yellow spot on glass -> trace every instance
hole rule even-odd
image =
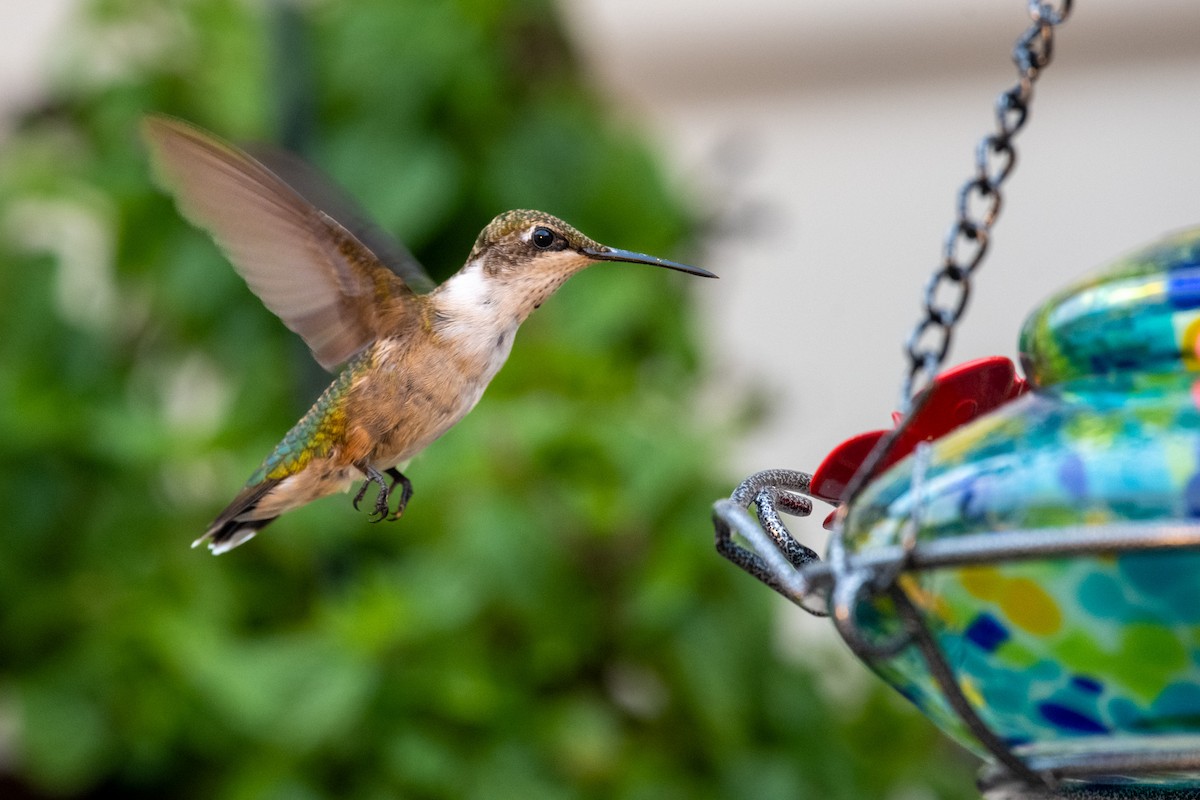
[[[1035,582],[1026,578],[1014,578],[1004,582],[999,603],[1007,618],[1016,626],[1034,635],[1049,635],[1058,631],[1062,624],[1062,614],[1055,600]]]

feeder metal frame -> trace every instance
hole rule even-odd
[[[727,500],[716,502],[713,514],[717,551],[811,614],[832,616],[836,629],[857,657],[867,662],[889,658],[910,645],[917,647],[949,705],[997,763],[984,783],[1018,782],[1028,790],[1056,790],[1063,780],[1113,775],[1200,772],[1200,752],[1193,750],[1146,753],[1111,752],[1023,757],[988,727],[969,704],[934,636],[898,579],[905,573],[1061,557],[1200,548],[1200,525],[1182,523],[1118,522],[1097,526],[1071,526],[1047,530],[1002,530],[922,542],[915,540],[917,518],[903,531],[901,544],[851,554],[844,545],[842,517],[835,518],[826,561],[794,538],[779,513],[805,517],[814,509],[809,495],[810,473],[772,469],[748,477]],[[860,603],[885,594],[894,601],[905,630],[891,639],[871,640],[859,626],[855,612]],[[922,492],[920,461],[928,458],[928,448],[917,448],[912,491],[915,498]],[[735,540],[735,534],[750,545],[749,551]]]

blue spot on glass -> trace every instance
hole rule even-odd
[[[1129,699],[1117,697],[1107,704],[1107,712],[1113,723],[1118,729],[1133,730],[1138,728],[1144,715],[1141,709]]]
[[[1167,284],[1167,297],[1172,307],[1179,309],[1188,309],[1200,306],[1200,272],[1194,263],[1183,262],[1179,264],[1172,265]]]
[[[1094,573],[1085,577],[1078,587],[1078,599],[1083,609],[1093,616],[1104,618],[1120,619],[1127,614],[1128,604],[1124,597],[1121,584],[1111,576],[1100,573]]]
[[[982,521],[987,510],[987,505],[982,493],[976,482],[964,488],[959,501],[959,515],[965,521],[978,522]]]
[[[992,712],[998,714],[1011,714],[1024,718],[1027,714],[1032,683],[1026,678],[1026,673],[1019,671],[997,671],[989,675],[977,678],[979,691],[986,700],[987,705]]]
[[[1184,489],[1184,498],[1187,516],[1193,518],[1200,517],[1200,473],[1190,478]]]
[[[1155,713],[1162,716],[1172,716],[1190,718],[1200,717],[1200,687],[1187,683],[1173,683],[1164,689],[1155,700],[1152,706]]]
[[[1030,681],[1053,681],[1058,682],[1065,679],[1064,670],[1061,664],[1053,659],[1044,658],[1025,670]]]
[[[1102,692],[1103,686],[1100,682],[1088,677],[1076,676],[1072,678],[1071,682],[1074,687],[1086,693],[1098,695]]]
[[[976,617],[964,633],[964,638],[987,652],[992,652],[1004,642],[1010,638],[1010,634],[998,620],[988,613],[984,612]]]
[[[1083,460],[1078,454],[1070,453],[1065,456],[1058,471],[1058,477],[1061,485],[1071,497],[1078,499],[1086,497],[1087,493],[1087,476]]]
[[[1136,591],[1141,605],[1147,606],[1153,603],[1157,614],[1165,620],[1172,619],[1189,623],[1200,621],[1200,581],[1195,580],[1200,571],[1200,553],[1190,552],[1148,552],[1124,554],[1118,562],[1121,576],[1127,586]]]
[[[1056,703],[1044,702],[1039,705],[1038,709],[1044,719],[1060,729],[1078,733],[1091,734],[1107,733],[1108,729],[1098,721],[1079,712]]]

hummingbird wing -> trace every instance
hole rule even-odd
[[[185,122],[153,115],[144,121],[143,130],[159,180],[174,196],[184,218],[207,230],[255,294],[290,328],[303,338],[319,363],[331,371],[378,338],[385,319],[391,331],[404,317],[415,317],[419,310],[413,288],[345,226],[317,207],[267,167],[239,149]]]
[[[402,278],[409,287],[419,294],[426,294],[437,286],[421,264],[403,244],[374,222],[351,196],[315,167],[289,151],[262,145],[244,147],[249,155],[267,168],[313,205],[337,220],[385,264]]]

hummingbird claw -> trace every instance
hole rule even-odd
[[[374,510],[368,520],[373,523],[377,523],[387,518],[390,512],[389,504],[390,494],[390,488],[380,482],[380,488],[376,500]]]
[[[401,495],[395,511],[388,517],[388,521],[396,521],[402,516],[407,506],[413,495],[413,487],[411,481],[394,467],[386,470],[387,475],[393,479],[389,492],[394,489],[398,483],[401,487]]]
[[[359,510],[359,505],[372,481],[369,479],[364,481],[361,487],[352,500],[352,505],[355,510]]]
[[[379,488],[374,507],[368,518],[374,524],[384,520],[394,521],[400,518],[413,494],[412,483],[394,467],[384,471],[393,480],[389,486],[385,481],[383,473],[368,465],[360,468],[367,477],[351,502],[356,511],[370,484],[375,483]],[[392,492],[399,483],[401,487],[401,495],[395,512],[391,512],[389,503]]]

